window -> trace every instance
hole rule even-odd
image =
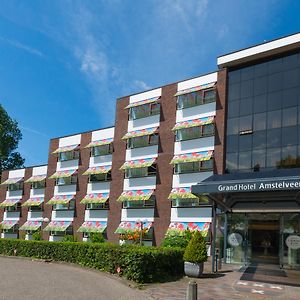
[[[86,204],[86,210],[94,210],[109,209],[109,202],[107,201],[104,203],[92,203]]]
[[[10,212],[14,212],[21,211],[21,203],[19,202],[12,206],[9,206],[5,207],[5,211]]]
[[[74,151],[63,152],[59,153],[58,157],[58,161],[66,161],[75,159],[79,159],[80,154],[79,150],[72,150]]]
[[[176,174],[180,174],[197,172],[208,171],[213,169],[213,161],[211,158],[210,160],[204,161],[193,162],[181,163],[175,164],[174,173]]]
[[[181,141],[199,138],[203,137],[212,136],[214,135],[214,124],[208,124],[206,125],[193,127],[181,129],[176,131],[176,141]]]
[[[65,204],[55,204],[53,205],[53,209],[54,211],[63,210],[74,210],[75,208],[75,200],[71,200],[69,203]]]
[[[134,168],[126,169],[125,172],[125,178],[135,178],[151,176],[156,176],[156,165],[151,165],[153,166],[142,168]]]
[[[201,199],[201,201],[198,197],[198,199],[192,198],[193,199],[183,198],[172,199],[172,207],[198,207],[202,205],[209,205],[208,199]]]
[[[46,182],[47,181],[43,180],[38,182],[33,182],[31,186],[32,189],[40,189],[45,188],[46,184]]]
[[[23,181],[19,182],[13,184],[9,184],[8,186],[8,190],[11,191],[23,190]]]
[[[89,175],[89,182],[95,182],[110,181],[111,179],[111,172],[107,172],[109,173],[101,174],[93,174]]]
[[[53,236],[62,236],[69,235],[73,235],[73,230],[72,226],[70,226],[65,230],[67,231],[50,231],[50,235]]]
[[[153,134],[155,135],[144,136],[129,138],[127,141],[127,149],[132,149],[137,148],[150,146],[154,145],[158,145],[158,134]]]
[[[132,120],[148,117],[154,115],[156,115],[160,113],[160,104],[158,103],[149,103],[151,104],[147,104],[134,107],[131,107],[129,113],[129,119]]]
[[[112,154],[113,150],[113,148],[112,144],[106,144],[108,145],[104,145],[93,147],[91,149],[91,155],[92,157],[99,156],[103,156],[107,155]]]
[[[123,204],[123,208],[154,208],[155,206],[155,196],[151,196],[150,199],[143,201],[144,200],[138,201],[124,201]]]
[[[29,211],[34,211],[32,212],[37,211],[43,211],[43,204],[42,204],[38,206],[31,206],[29,207]]]
[[[177,98],[177,109],[182,109],[196,106],[209,103],[214,102],[216,97],[216,93],[215,89],[212,89],[208,90],[203,90],[192,92],[187,94],[179,95]]]
[[[63,185],[67,185],[76,184],[77,182],[77,175],[71,175],[73,176],[62,178],[60,178],[56,179],[56,185],[60,186]]]
[[[12,228],[8,229],[3,229],[3,233],[8,234],[18,234],[18,228],[19,230],[18,225],[14,225]]]

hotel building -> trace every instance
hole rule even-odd
[[[26,239],[31,239],[34,232],[41,229],[44,239],[52,241],[61,240],[65,234],[74,234],[81,240],[88,241],[92,232],[102,232],[107,240],[116,243],[128,243],[127,233],[144,230],[143,241],[145,245],[160,245],[166,234],[179,234],[186,228],[205,232],[210,252],[214,258],[217,249],[224,262],[247,264],[253,262],[275,263],[287,268],[300,268],[300,50],[300,34],[296,34],[217,57],[218,71],[118,99],[116,105],[115,126],[50,140],[49,155],[47,165],[3,172],[0,190],[2,230],[1,238],[15,238],[23,234]]]

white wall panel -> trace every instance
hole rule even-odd
[[[65,195],[76,194],[76,186],[77,188],[76,184],[72,184],[74,185],[57,186],[54,187],[54,195]]]
[[[17,178],[24,177],[25,175],[25,169],[20,169],[16,170],[13,170],[9,171],[8,178]]]
[[[20,212],[18,211],[13,212],[5,211],[3,216],[3,220],[19,220],[20,216]]]
[[[1,233],[1,238],[18,239],[16,238],[18,238],[18,234],[16,232],[15,234],[9,233]]]
[[[85,221],[107,221],[108,215],[108,210],[85,210]]]
[[[51,221],[73,221],[74,217],[74,210],[69,210],[67,211],[62,210],[58,211],[52,211]]]
[[[32,171],[32,175],[35,176],[39,175],[43,175],[47,174],[47,165],[43,165],[45,166],[34,167]]]
[[[43,217],[43,211],[28,211],[27,221],[28,220],[41,220]]]
[[[178,91],[187,89],[192,88],[197,86],[206,84],[214,82],[218,81],[217,80],[217,72],[215,72],[206,75],[191,79],[184,81],[178,83]]]
[[[124,179],[124,190],[129,190],[146,189],[155,189],[156,185],[156,178],[155,176],[151,176],[151,177],[140,178],[136,178]]]
[[[155,115],[139,119],[133,120],[129,120],[128,123],[128,132],[129,132],[146,128],[157,127],[159,126],[160,119],[160,115],[158,114],[159,115]]]
[[[133,160],[141,159],[144,158],[148,158],[157,157],[158,155],[158,145],[154,145],[156,146],[141,147],[143,148],[127,149],[126,152],[126,161]]]
[[[104,193],[108,193],[110,189],[110,182],[95,182],[93,183],[88,183],[87,188],[87,194],[95,193],[99,193],[103,192]]]
[[[210,137],[196,139],[184,141],[176,142],[175,143],[174,153],[177,154],[195,152],[210,150],[214,150],[214,141],[215,137],[214,136]]]
[[[10,191],[8,190],[6,193],[6,199],[11,198],[22,198],[23,194],[23,191],[22,190]]]
[[[92,132],[92,136],[91,141],[95,141],[109,138],[113,138],[114,136],[114,127],[109,127],[111,128],[107,128],[95,131]]]
[[[78,159],[73,159],[75,160],[70,160],[59,162],[57,162],[57,171],[64,170],[74,169],[78,169],[79,161]]]
[[[148,99],[161,96],[161,88],[157,88],[157,89],[152,90],[138,94],[131,96],[130,95],[129,103],[133,103]]]
[[[30,198],[37,197],[44,197],[45,191],[45,189],[43,188],[39,189],[30,189]]]
[[[81,134],[79,134],[77,135],[65,137],[59,139],[59,147],[63,147],[68,146],[79,144],[81,143]]]
[[[194,185],[213,175],[213,172],[201,172],[197,173],[191,173],[185,174],[173,175],[173,181],[172,186],[175,187],[187,187],[193,185]]]
[[[50,235],[49,237],[49,241],[53,241],[53,242],[57,241],[61,241],[63,238],[63,236],[54,236]]]
[[[216,114],[216,105],[215,101],[210,103],[196,106],[188,108],[177,110],[176,115],[176,122],[179,122],[209,116],[211,116]]]
[[[111,165],[112,163],[112,155],[104,155],[106,156],[102,156],[90,157],[90,159],[89,166],[91,167],[105,165]]]
[[[171,222],[211,222],[212,218],[212,212],[211,208],[171,208]]]
[[[124,221],[129,221],[146,220],[152,222],[154,221],[154,208],[150,208],[148,209],[122,209],[121,220]]]

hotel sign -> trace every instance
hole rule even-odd
[[[300,190],[300,179],[272,179],[274,180],[266,179],[258,179],[256,180],[244,180],[238,183],[238,180],[230,181],[217,181],[215,182],[211,181],[206,183],[204,182],[192,187],[192,192],[197,194],[206,193],[218,193],[251,192],[279,191],[290,190]]]

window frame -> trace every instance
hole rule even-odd
[[[106,202],[102,203],[89,203],[85,205],[85,210],[108,210],[109,208],[109,201],[107,200]],[[90,207],[94,205],[97,207]]]
[[[131,149],[142,148],[150,146],[154,146],[159,144],[159,137],[158,133],[154,133],[156,134],[147,135],[147,136],[134,137],[127,139],[127,149]],[[147,139],[146,144],[141,146],[134,146],[133,140],[135,139],[139,139],[140,138]],[[153,140],[154,139],[154,141],[150,141]],[[155,137],[155,139],[153,138]]]
[[[110,155],[113,154],[114,148],[113,150],[113,145],[111,142],[110,144],[102,145],[91,147],[90,152],[90,157],[94,157]],[[108,149],[107,148],[107,153],[103,154],[101,153],[99,154],[95,153],[95,150],[100,148],[101,147],[107,147]]]
[[[58,153],[57,157],[57,161],[60,162],[68,161],[78,159],[79,161],[80,157],[80,151],[79,149],[75,149],[71,151],[62,152]],[[67,158],[62,158],[62,155],[67,155],[66,153],[71,154],[70,158],[69,156],[65,157]]]
[[[18,182],[17,182],[13,184],[8,184],[7,189],[9,191],[20,191],[22,190],[23,192],[24,185],[24,181],[20,181]]]
[[[190,127],[188,128],[184,128],[177,130],[176,129],[175,136],[175,141],[178,142],[191,140],[201,138],[210,137],[215,135],[215,125],[214,123],[210,123],[212,124],[208,124],[199,126]],[[198,128],[200,133],[199,136],[192,137],[186,138],[180,138],[179,133],[182,130],[191,130],[196,128]],[[212,128],[211,132],[209,133],[204,133],[206,127],[208,127],[211,126]]]
[[[55,179],[55,185],[58,186],[64,186],[73,185],[77,185],[78,179],[78,174],[74,174],[68,177],[59,178]],[[71,181],[69,182],[61,184],[63,183],[58,184],[60,180],[65,180],[67,179]]]
[[[52,210],[55,211],[75,211],[76,209],[76,203],[75,199],[70,200],[67,204],[52,204]]]
[[[154,209],[156,205],[156,199],[155,195],[151,195],[150,199],[146,200],[142,200],[124,201],[122,203],[122,209]],[[126,205],[131,203],[136,204],[140,204],[136,206],[134,205]]]
[[[31,189],[42,189],[46,188],[46,181],[44,178],[44,180],[31,183]]]
[[[125,179],[138,178],[140,178],[153,177],[157,175],[157,166],[155,162],[154,164],[150,165],[152,166],[141,168],[133,168],[125,169],[124,176]],[[131,170],[141,170],[143,169],[147,169],[144,171],[147,171],[145,176],[137,175],[138,176],[133,176],[130,174]]]
[[[129,108],[129,114],[128,112],[129,118],[129,120],[135,120],[144,118],[160,114],[161,107],[159,102],[154,102],[156,103],[149,103],[142,105],[137,106]],[[144,115],[140,116],[137,117],[133,115],[133,111],[134,109],[138,109],[143,108],[144,106],[144,108],[149,107],[149,108],[148,112]]]
[[[64,231],[50,231],[50,235],[53,236],[60,236],[73,235],[73,226],[71,225]]]
[[[192,173],[196,173],[203,172],[212,171],[214,167],[214,161],[212,157],[210,160],[205,160],[201,161],[193,162],[180,163],[174,164],[174,174],[176,175]],[[178,170],[178,165],[180,164],[193,164],[193,166],[192,170],[190,170],[182,172]],[[204,166],[208,161],[211,163],[211,167],[209,168]],[[196,166],[198,165],[199,167]]]
[[[105,182],[110,182],[112,179],[111,175],[111,171],[108,171],[110,172],[99,174],[90,174],[88,178],[88,182],[90,183]],[[92,180],[93,176],[95,178],[97,176],[104,176],[104,180]]]
[[[179,198],[173,199],[171,201],[171,207],[174,208],[192,208],[207,207],[211,207],[211,206],[208,202],[208,204],[203,203],[200,198],[197,197],[197,199],[193,198],[181,198],[177,197]],[[181,203],[180,202],[184,202],[188,205],[184,205]],[[175,201],[179,202],[177,204],[174,204]],[[187,204],[192,204],[190,205]]]
[[[5,212],[21,212],[21,202],[16,203],[15,205],[11,206],[6,206],[4,209]]]

